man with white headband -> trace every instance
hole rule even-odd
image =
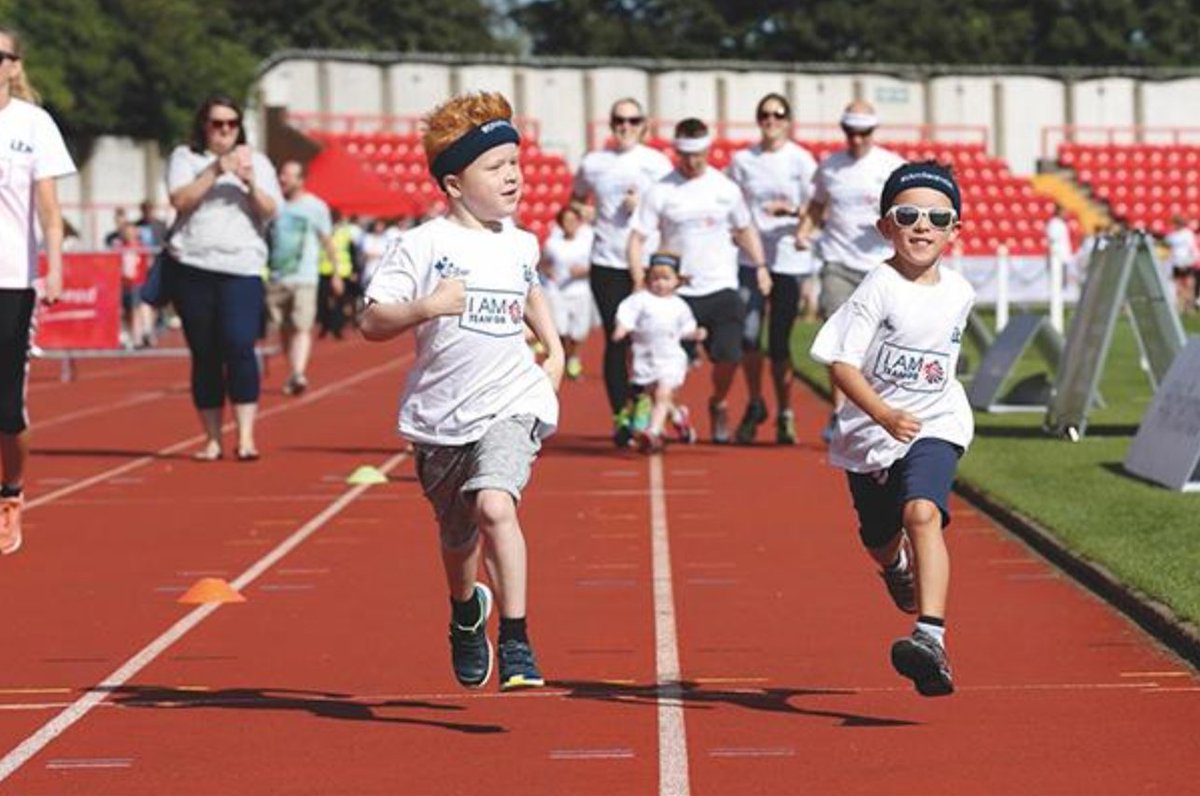
[[[892,255],[892,247],[875,228],[878,220],[878,199],[888,176],[905,161],[898,155],[873,143],[873,133],[880,122],[870,102],[857,100],[846,106],[840,121],[847,143],[846,149],[831,154],[822,161],[814,178],[813,196],[796,232],[796,247],[802,249],[812,247],[814,234],[821,227],[821,236],[815,243],[816,254],[821,263],[819,308],[823,319],[828,319],[848,298],[869,271]],[[833,387],[834,416],[844,401],[841,391]],[[826,442],[830,441],[834,420],[833,416],[822,435]]]
[[[706,125],[698,119],[688,118],[676,125],[674,144],[679,166],[650,189],[641,205],[629,239],[627,258],[635,289],[641,289],[644,281],[643,255],[647,237],[661,232],[661,248],[679,253],[684,284],[676,291],[690,306],[699,326],[707,331],[704,347],[713,363],[713,391],[709,404],[712,440],[716,443],[728,443],[731,438],[726,400],[742,354],[740,337],[746,308],[738,292],[738,244],[756,270],[759,291],[767,295],[771,290],[771,277],[766,264],[761,241],[740,188],[720,171],[708,167],[707,155],[712,142]]]

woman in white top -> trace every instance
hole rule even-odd
[[[625,98],[613,104],[610,114],[610,127],[614,142],[612,146],[589,153],[583,158],[575,179],[574,198],[579,204],[593,195],[596,206],[595,231],[589,279],[605,331],[604,375],[607,394],[614,417],[614,441],[621,447],[630,440],[630,418],[624,413],[628,392],[627,360],[629,341],[612,341],[617,306],[634,288],[625,257],[631,225],[641,199],[650,187],[673,170],[672,162],[660,152],[641,143],[646,131],[646,116],[641,106],[635,99]]]
[[[818,163],[809,151],[790,140],[792,113],[787,98],[772,92],[759,101],[756,114],[762,141],[735,154],[728,174],[742,190],[763,244],[765,257],[773,277],[770,297],[764,296],[758,291],[756,273],[749,267],[743,252],[739,275],[739,291],[748,308],[743,333],[743,367],[750,399],[735,435],[738,444],[752,443],[758,427],[769,416],[762,392],[763,355],[759,345],[763,321],[768,318],[768,348],[777,409],[776,441],[781,444],[796,443],[793,414],[790,407],[792,372],[790,364],[790,335],[799,309],[801,280],[812,281],[813,261],[810,252],[796,249],[793,233],[799,217],[806,209]]]
[[[1175,214],[1172,219],[1173,230],[1163,237],[1163,242],[1169,248],[1168,259],[1176,288],[1177,308],[1180,313],[1192,312],[1196,294],[1196,271],[1200,264],[1200,251],[1197,247],[1196,235],[1183,217]]]
[[[62,292],[62,248],[64,231],[55,180],[76,170],[53,119],[38,105],[39,97],[26,80],[23,69],[23,46],[19,35],[9,28],[0,28],[0,152],[0,235],[0,363],[0,458],[3,467],[0,482],[0,554],[14,553],[20,547],[24,473],[29,453],[25,392],[34,305],[38,255],[33,216],[35,209],[43,234],[48,268],[41,297],[44,304],[53,304]]]
[[[240,105],[228,97],[211,96],[196,111],[190,144],[178,146],[169,157],[167,180],[170,200],[178,215],[166,246],[173,261],[171,295],[182,322],[192,358],[191,378],[192,394],[207,440],[193,458],[206,462],[222,458],[222,410],[227,396],[232,404],[238,429],[237,460],[252,461],[259,457],[254,437],[254,425],[260,389],[260,376],[254,348],[264,313],[264,289],[262,274],[268,255],[266,227],[283,201],[273,165],[267,157],[247,146]]]

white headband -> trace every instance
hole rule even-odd
[[[851,112],[848,111],[843,114],[840,124],[844,127],[856,130],[866,130],[875,128],[879,123],[879,119],[875,114],[871,113]]]
[[[692,138],[676,137],[673,142],[673,146],[676,151],[682,154],[695,154],[703,152],[710,148],[712,141],[711,136],[707,135],[697,138]]]

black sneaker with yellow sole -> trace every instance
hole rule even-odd
[[[498,651],[500,674],[500,690],[505,691],[541,687],[546,683],[537,665],[533,650],[528,642],[510,638],[500,643]]]

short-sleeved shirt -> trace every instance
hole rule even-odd
[[[581,225],[572,239],[561,235],[550,237],[543,246],[544,255],[550,267],[550,279],[558,290],[568,293],[580,291],[589,292],[588,276],[576,277],[571,275],[571,268],[590,266],[590,258],[594,240],[594,232],[590,226]]]
[[[660,248],[677,253],[681,258],[681,275],[689,280],[676,291],[682,296],[704,296],[726,289],[738,289],[738,252],[732,238],[733,231],[751,226],[751,216],[741,191],[735,183],[715,168],[706,168],[701,176],[689,179],[678,171],[674,171],[651,188],[641,204],[634,226],[641,234],[661,233]]]
[[[507,224],[499,231],[469,229],[441,217],[405,232],[403,239],[389,247],[367,290],[367,300],[384,304],[412,301],[432,294],[442,278],[462,279],[466,286],[466,307],[460,315],[434,318],[415,328],[417,358],[408,376],[399,413],[399,433],[415,442],[437,445],[463,445],[480,439],[495,420],[526,413],[539,419],[541,438],[551,434],[558,422],[558,401],[548,377],[537,364],[525,339],[525,306],[530,291],[537,288],[538,242],[535,236]]]
[[[332,231],[331,213],[325,202],[311,194],[303,193],[294,199],[283,203],[271,226],[271,244],[269,264],[269,274],[272,282],[295,285],[314,285],[318,283],[318,265],[321,248],[321,236],[328,237]]]
[[[843,362],[859,368],[870,385],[889,406],[906,411],[923,423],[917,438],[938,438],[967,449],[974,435],[973,417],[964,390],[955,376],[963,336],[974,299],[974,290],[966,279],[949,268],[940,268],[937,284],[922,284],[905,279],[892,266],[884,265],[873,269],[851,296],[821,328],[810,350],[813,358],[825,364]],[[838,411],[837,424],[829,452],[829,463],[853,472],[871,472],[884,469],[905,455],[911,443],[901,443],[850,400]]]
[[[35,226],[35,203],[36,181],[73,174],[76,169],[58,129],[50,115],[39,106],[16,98],[12,98],[0,112],[0,242],[0,289],[26,289],[32,286],[37,276],[38,241]]]
[[[764,208],[768,202],[783,201],[799,209],[808,202],[813,190],[812,181],[817,168],[817,161],[806,149],[788,140],[777,150],[767,151],[759,144],[739,151],[734,155],[728,170],[730,178],[742,189],[753,220],[762,240],[766,262],[772,271],[778,271],[778,251],[780,240],[794,232],[797,225],[797,217],[772,215]],[[749,264],[744,255],[741,260],[743,265]]]
[[[822,161],[814,178],[813,201],[826,205],[825,222],[821,236],[816,244],[817,254],[823,262],[836,262],[858,271],[867,271],[892,256],[892,247],[875,227],[879,217],[880,196],[887,179],[893,171],[905,162],[900,156],[879,146],[874,146],[858,160],[845,150],[833,153]]]
[[[687,356],[681,344],[685,336],[695,333],[697,322],[688,304],[677,295],[659,296],[646,289],[627,296],[617,307],[616,320],[618,325],[629,330],[633,357],[632,382],[641,385],[654,383],[665,377],[684,373],[687,368]]]
[[[233,173],[225,173],[220,176],[195,208],[178,220],[168,246],[173,257],[184,264],[205,270],[241,276],[259,276],[268,259],[266,227],[271,218],[260,218],[252,208],[249,188]],[[178,146],[170,155],[167,174],[167,189],[171,194],[193,182],[217,157],[211,152],[198,153],[186,146]],[[255,151],[252,162],[257,186],[276,202],[277,207],[283,202],[274,167],[265,155]]]
[[[1065,262],[1072,257],[1072,247],[1069,228],[1066,222],[1058,216],[1054,216],[1046,224],[1046,240],[1049,253],[1057,256]]]
[[[623,204],[627,191],[631,188],[637,191],[640,203],[649,187],[674,170],[671,161],[660,152],[652,148],[639,144],[626,151],[612,149],[598,150],[585,155],[575,177],[574,193],[578,196],[593,194],[596,202],[595,234],[591,264],[628,271],[627,248],[630,226],[634,215],[625,210]]]
[[[1189,228],[1182,227],[1167,234],[1164,238],[1164,242],[1169,248],[1168,260],[1170,267],[1179,269],[1196,267],[1200,254],[1197,249],[1197,241],[1195,233]]]

